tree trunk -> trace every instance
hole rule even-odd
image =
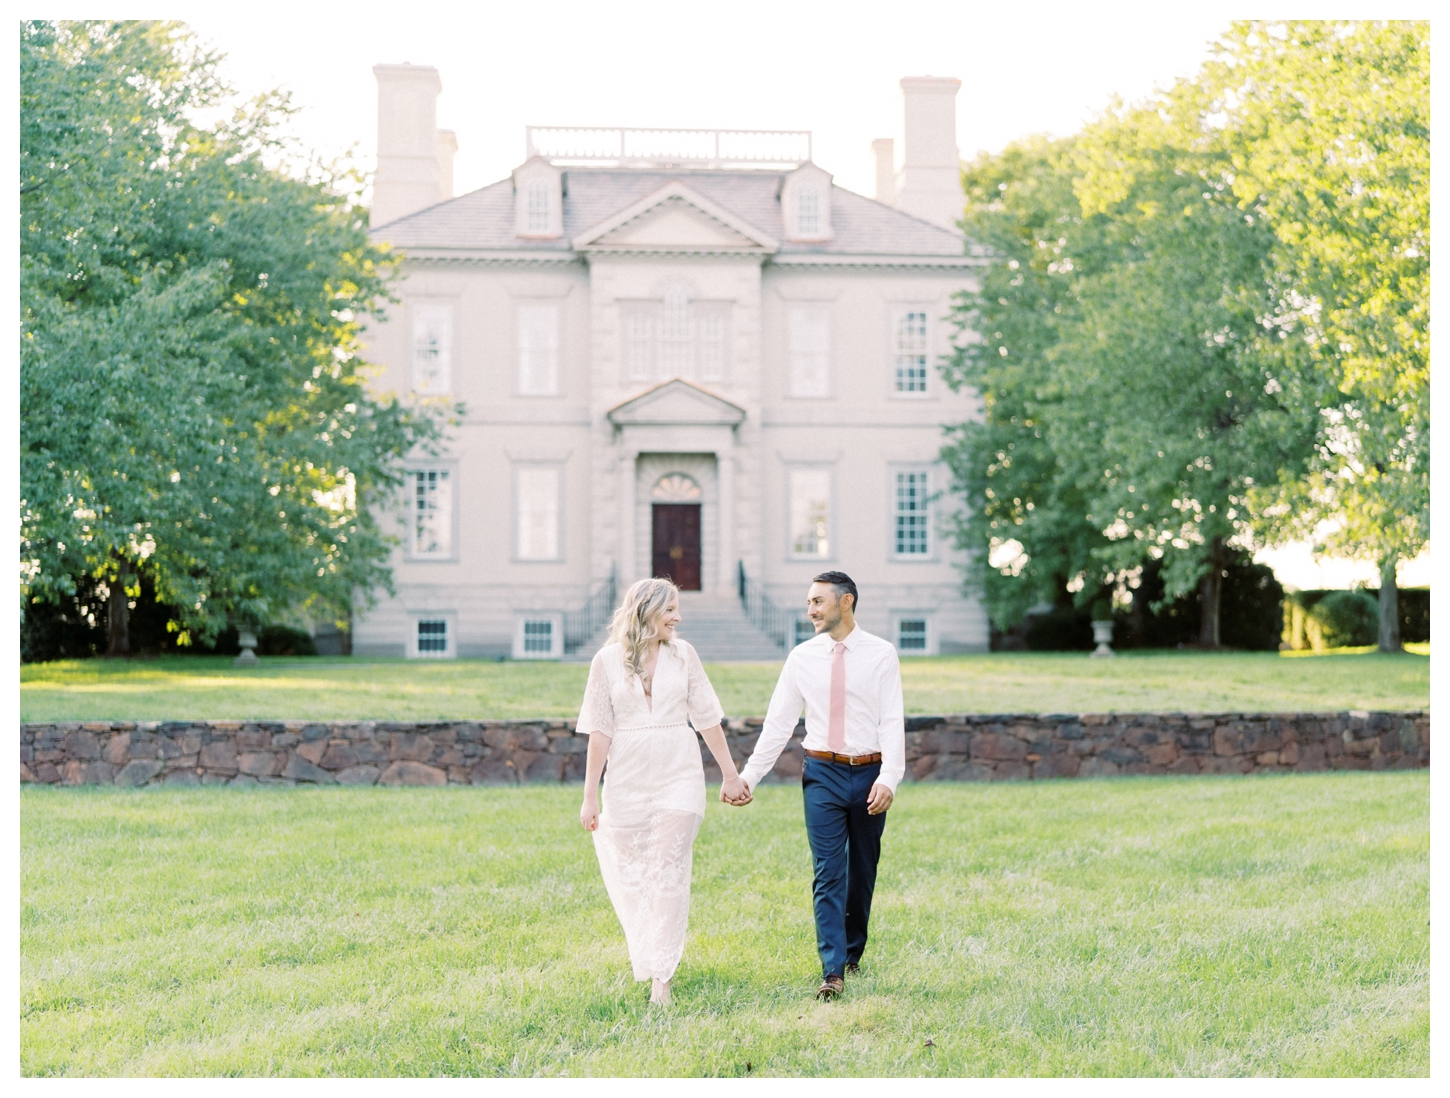
[[[1201,619],[1199,641],[1199,647],[1215,649],[1221,647],[1220,634],[1220,611],[1223,582],[1223,563],[1224,551],[1223,538],[1214,538],[1208,570],[1200,582]]]
[[[1379,611],[1378,650],[1382,652],[1397,653],[1402,651],[1396,574],[1399,555],[1390,552],[1382,560],[1379,593],[1378,597]]]
[[[131,574],[130,563],[123,560],[119,564],[116,578],[111,582],[107,609],[108,657],[128,657],[131,653],[129,637],[129,610],[126,585]]]

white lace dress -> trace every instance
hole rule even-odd
[[[689,911],[693,843],[706,809],[705,785],[698,733],[720,723],[724,714],[694,648],[678,638],[661,646],[652,682],[652,698],[646,697],[640,679],[626,672],[622,645],[607,645],[594,657],[576,731],[582,735],[598,731],[610,737],[599,823],[593,841],[606,888],[623,928],[636,980],[671,979],[682,955]]]

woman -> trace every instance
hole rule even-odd
[[[724,741],[721,707],[693,647],[673,634],[680,621],[677,588],[667,580],[646,578],[630,586],[612,619],[608,643],[594,657],[576,732],[589,735],[581,824],[591,832],[606,888],[623,928],[636,980],[652,979],[651,1003],[669,1003],[671,981],[682,954],[688,916],[693,842],[704,815],[706,799],[701,755],[691,723],[707,744],[724,777],[723,795],[744,804],[749,798]],[[599,786],[607,759],[608,769],[604,810],[600,812]]]

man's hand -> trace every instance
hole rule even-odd
[[[744,782],[743,778],[737,777],[733,779],[726,779],[722,784],[720,798],[722,802],[738,807],[751,803],[752,797],[749,786]]]
[[[894,798],[893,792],[883,784],[875,783],[869,793],[867,802],[868,814],[873,815],[884,813],[890,808]]]

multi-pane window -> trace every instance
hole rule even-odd
[[[791,469],[789,478],[790,510],[790,556],[798,558],[824,559],[830,556],[830,469],[803,467]]]
[[[524,395],[554,395],[558,391],[559,311],[557,305],[527,304],[518,306],[518,346],[519,392]]]
[[[450,469],[444,468],[415,469],[409,473],[409,486],[411,490],[411,543],[412,556],[420,558],[446,558],[452,556],[453,514],[453,495]]]
[[[707,381],[723,381],[728,373],[728,328],[729,304],[722,302],[692,302],[684,285],[675,284],[667,287],[661,301],[626,302],[621,308],[621,350],[622,374],[627,381],[662,380],[677,377]]]
[[[821,397],[829,395],[830,328],[828,311],[820,308],[796,308],[791,310],[789,317],[790,378],[790,394],[796,397]]]
[[[926,312],[912,310],[896,314],[894,342],[895,391],[903,393],[925,393],[927,388],[928,324]]]
[[[558,560],[560,556],[560,473],[558,466],[519,464],[515,468],[516,502],[516,528],[515,551],[519,560]]]
[[[421,657],[445,657],[449,650],[448,623],[447,619],[419,619],[416,624],[416,645],[417,655]]]
[[[895,472],[894,521],[894,552],[899,557],[928,557],[931,551],[929,471],[924,470]]]
[[[723,379],[725,371],[725,318],[718,313],[710,312],[700,316],[698,325],[699,331],[700,375],[702,380],[715,381]]]
[[[690,376],[693,364],[693,354],[694,328],[689,299],[684,288],[678,285],[671,285],[665,292],[662,305],[659,346],[659,360],[661,371],[665,376]]]
[[[526,223],[528,232],[541,234],[548,233],[552,226],[550,184],[546,179],[535,179],[529,182],[527,189],[527,214]]]
[[[801,184],[796,191],[796,236],[804,238],[814,238],[821,236],[821,192],[819,186],[812,184]]]
[[[812,638],[816,633],[814,625],[809,619],[797,618],[794,623],[794,632],[793,645],[798,645]]]
[[[626,376],[632,380],[649,380],[653,375],[654,317],[645,312],[634,311],[627,314],[624,319],[625,344],[624,353]]]
[[[421,394],[438,394],[451,392],[451,361],[453,337],[452,324],[452,309],[449,305],[434,303],[417,303],[412,306],[413,330],[413,390]]]
[[[551,656],[554,651],[554,623],[552,619],[540,619],[536,620],[526,620],[522,623],[523,635],[523,651],[526,656]]]
[[[905,653],[923,653],[927,651],[927,623],[925,619],[917,618],[904,618],[899,620],[897,644],[898,651]]]

